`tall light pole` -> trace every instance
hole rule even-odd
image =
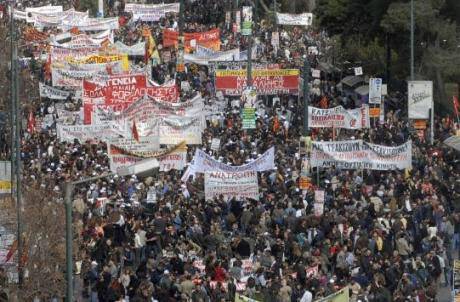
[[[414,0],[411,0],[410,13],[411,17],[410,32],[410,41],[411,45],[410,56],[410,79],[413,80],[414,80],[414,33],[415,29],[414,10]]]

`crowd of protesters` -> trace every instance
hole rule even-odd
[[[225,98],[226,110],[208,121],[200,148],[224,163],[236,166],[249,162],[274,145],[276,170],[259,173],[260,200],[204,199],[204,177],[198,174],[184,183],[181,179],[183,171],[156,172],[148,177],[114,175],[76,188],[74,197],[75,261],[76,278],[83,280],[82,295],[85,301],[99,302],[126,301],[234,301],[237,293],[259,301],[314,301],[349,286],[351,301],[435,301],[440,288],[452,283],[451,267],[460,246],[460,173],[458,152],[442,144],[442,140],[454,133],[455,125],[450,118],[435,117],[434,144],[412,130],[404,108],[387,106],[383,123],[376,121],[370,129],[334,131],[330,129],[310,131],[314,140],[361,138],[366,141],[384,145],[398,145],[412,139],[413,167],[410,171],[386,171],[323,169],[313,179],[313,188],[303,192],[299,187],[302,152],[299,146],[303,112],[297,95],[260,96],[257,111],[257,128],[249,132],[242,129],[240,108],[231,106],[233,98]],[[99,175],[110,171],[106,143],[87,142],[59,143],[54,126],[27,134],[21,149],[25,180],[60,192],[64,181]],[[269,37],[274,28],[270,21],[260,18],[255,29],[256,61],[279,64],[283,67],[301,67],[309,46],[320,47],[325,35],[299,27],[280,28],[280,43],[277,49],[272,46]],[[225,24],[223,1],[185,1],[185,31],[199,31],[217,27],[221,29],[222,49],[244,48],[247,41]],[[124,1],[110,1],[109,14],[121,16],[124,24],[114,37],[128,45],[141,41],[141,26],[150,25],[161,51],[162,28],[178,27],[178,14],[172,14],[158,23],[146,24],[132,20],[123,10]],[[341,105],[347,108],[358,106],[358,100],[345,96],[333,83],[323,79],[312,85],[311,105],[326,108]],[[206,66],[186,65],[186,72],[179,77],[189,82],[192,90],[200,92],[208,103],[217,102],[212,72]],[[153,79],[160,83],[175,77],[175,55],[173,50],[170,63],[162,63],[152,68]],[[314,188],[325,190],[324,214],[318,217],[313,214]],[[43,116],[53,106],[49,99],[34,103],[37,117]],[[43,81],[44,67],[38,62],[33,76]],[[218,151],[211,151],[211,139],[217,137],[222,142]],[[313,66],[324,57],[308,54]],[[190,146],[187,158],[191,160],[196,148]],[[156,191],[155,197],[147,199],[147,191]],[[104,197],[108,200],[103,206],[96,201]],[[77,102],[66,107],[77,109],[81,104]]]

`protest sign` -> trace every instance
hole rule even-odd
[[[242,28],[241,32],[243,36],[247,36],[252,34],[252,28],[253,16],[252,7],[250,6],[243,6],[242,9]]]
[[[79,140],[81,143],[90,140],[94,140],[111,139],[120,137],[130,137],[131,135],[129,129],[124,125],[119,123],[113,122],[100,125],[83,125],[71,126],[57,125],[57,135],[58,139],[62,142],[66,141],[71,142],[75,139]]]
[[[114,43],[114,47],[116,48],[119,53],[127,54],[129,56],[144,56],[145,54],[145,42],[140,42],[136,44],[130,46],[126,45],[120,41],[118,41]]]
[[[287,94],[298,94],[299,88],[299,70],[295,69],[252,69],[252,85],[258,95]],[[233,95],[231,96],[241,95],[247,86],[247,74],[246,70],[216,70],[216,79],[215,83],[217,91],[222,91],[226,95]]]
[[[209,53],[201,53],[197,52],[196,54],[184,54],[184,59],[185,63],[194,63],[200,65],[208,65],[212,62],[217,61],[238,61],[240,58],[240,52],[239,48],[226,51],[213,51]],[[198,44],[197,49],[200,47]],[[201,47],[202,49],[205,47]]]
[[[358,169],[381,170],[398,170],[412,167],[412,146],[411,141],[396,147],[392,147],[377,145],[365,142],[361,140],[351,140],[349,141],[313,142],[311,158],[311,167],[330,167],[334,166],[340,169]]]
[[[39,91],[40,97],[48,98],[58,100],[63,100],[67,99],[70,95],[70,92],[54,88],[54,87],[41,83],[39,83]]]
[[[323,215],[324,211],[325,192],[324,190],[315,190],[314,195],[314,212],[315,216],[319,216]]]
[[[433,107],[433,85],[432,81],[408,81],[408,111],[409,119],[429,119],[429,112]]]
[[[288,25],[307,26],[311,26],[312,24],[313,14],[311,13],[294,14],[280,13],[276,13],[276,15],[277,23],[281,25]]]
[[[256,127],[256,120],[255,113],[256,109],[254,108],[243,108],[242,115],[242,129],[255,129]]]
[[[30,23],[34,22],[35,18],[34,17],[38,14],[50,15],[57,14],[62,14],[63,12],[63,7],[61,6],[56,6],[46,5],[48,6],[33,7],[29,7],[25,8],[25,16],[26,22]]]
[[[364,74],[363,73],[362,67],[356,67],[355,66],[354,71],[355,76],[359,76]]]
[[[370,78],[369,81],[369,104],[380,104],[382,99],[382,79],[380,78]]]
[[[96,75],[105,71],[107,66],[104,64],[93,64],[95,68],[90,70],[76,69],[69,66],[59,67],[52,67],[52,85],[62,87],[81,87],[83,80],[87,80],[91,79]]]
[[[220,30],[217,28],[204,32],[184,33],[185,50],[187,53],[192,50],[191,41],[195,40],[196,45],[200,45],[211,49],[215,51],[220,51]],[[177,47],[178,43],[179,33],[176,31],[169,29],[163,29],[163,47]]]
[[[11,162],[9,161],[0,161],[0,195],[3,194],[7,194],[11,193],[11,185],[12,187],[11,180]]]
[[[213,138],[211,144],[211,150],[218,151],[220,148],[220,144],[221,140],[218,138]]]
[[[234,172],[230,173],[226,172],[205,172],[205,195],[206,201],[223,195],[225,200],[233,198],[240,200],[250,198],[258,200],[259,198],[259,192],[257,175],[257,171],[246,171],[242,172]]]
[[[333,107],[335,108],[324,109],[312,107],[308,107],[308,113],[309,117],[308,122],[308,126],[312,128],[333,128],[356,129],[369,128],[370,124],[369,117],[369,108],[366,104],[360,108],[355,109],[347,110],[341,106]]]
[[[191,176],[193,176],[197,173],[203,173],[207,171],[219,171],[231,173],[232,172],[240,172],[251,171],[262,172],[274,169],[275,167],[274,162],[274,158],[275,150],[273,146],[264,153],[256,159],[249,163],[245,165],[239,166],[231,166],[218,161],[213,158],[205,152],[201,150],[197,149],[194,156],[192,162],[182,177],[182,181],[186,181]]]
[[[32,22],[36,28],[53,27],[61,26],[65,22],[80,22],[85,19],[89,17],[88,11],[84,12],[79,12],[72,8],[65,11],[58,12],[42,13],[33,13],[27,16],[28,22]]]
[[[136,21],[138,20],[146,22],[156,22],[165,17],[167,13],[179,13],[180,3],[147,4],[143,4],[127,3],[125,5],[125,12],[132,13],[132,19]]]
[[[56,47],[52,46],[50,51],[51,61],[53,64],[58,62],[62,63],[70,61],[78,61],[83,59],[90,55],[96,54],[98,52],[97,48],[88,47],[84,48],[66,48]]]

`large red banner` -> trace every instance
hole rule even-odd
[[[145,75],[116,75],[109,78],[101,84],[87,81],[83,81],[83,96],[84,118],[84,124],[92,124],[92,113],[95,106],[102,107],[110,110],[114,112],[119,112],[123,110],[138,99],[146,95],[161,101],[170,102],[177,102],[179,98],[179,91],[177,85],[161,86],[148,86]]]
[[[185,52],[190,52],[192,48],[191,41],[195,40],[197,45],[198,45],[218,51],[220,50],[220,30],[216,28],[205,32],[189,33],[184,33],[185,47]],[[178,42],[179,32],[168,29],[163,29],[163,46],[166,47],[177,46]]]
[[[299,70],[295,69],[257,69],[252,71],[252,85],[255,89],[258,95],[287,94],[298,94],[299,90]],[[216,70],[216,78],[215,82],[216,90],[222,91],[224,95],[230,95],[232,96],[241,95],[244,90],[247,86],[247,74],[246,70]]]

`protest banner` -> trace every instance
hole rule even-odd
[[[239,48],[226,51],[216,51],[210,50],[213,52],[207,53],[199,53],[198,50],[196,54],[184,54],[184,59],[185,63],[194,63],[200,65],[208,65],[212,62],[217,61],[238,61],[240,58],[240,52]],[[200,47],[198,44],[197,49]],[[205,47],[201,47],[202,49]]]
[[[7,194],[11,193],[11,189],[12,185],[11,180],[11,162],[9,161],[0,161],[0,195],[3,194]]]
[[[299,88],[299,70],[295,69],[252,69],[252,85],[258,95],[285,94],[298,94]],[[246,70],[216,70],[215,74],[216,74],[215,86],[217,91],[222,91],[226,95],[236,96],[237,95],[241,95],[247,86],[247,74]]]
[[[131,165],[142,159],[141,157],[125,154],[120,150],[122,149],[134,153],[141,155],[142,154],[147,154],[147,152],[156,151],[160,150],[160,146],[158,137],[141,137],[138,142],[134,139],[130,138],[115,138],[111,139],[108,143],[108,156],[110,160],[110,168],[112,172],[116,173],[119,168],[122,167]]]
[[[294,14],[280,13],[276,13],[276,15],[277,23],[281,25],[288,25],[307,26],[311,26],[312,24],[313,14],[311,13]]]
[[[366,104],[360,108],[349,110],[347,110],[341,106],[338,106],[333,108],[325,109],[317,108],[309,106],[308,109],[308,113],[309,117],[308,122],[308,126],[312,128],[332,128],[355,129],[369,128],[370,124],[369,113],[369,108]]]
[[[238,200],[249,198],[259,200],[259,192],[257,175],[256,171],[233,172],[231,173],[219,171],[221,172],[205,172],[205,196],[206,200],[210,200],[223,194],[225,201],[234,198]]]
[[[242,129],[255,129],[256,127],[256,118],[255,113],[256,109],[254,108],[243,108],[242,115]]]
[[[120,41],[118,41],[114,43],[115,50],[116,49],[119,53],[126,54],[129,56],[144,56],[145,54],[145,42],[140,42],[136,44],[130,46],[126,45]]]
[[[221,141],[219,138],[213,138],[211,142],[211,150],[216,151],[218,151],[220,149],[220,145]]]
[[[223,163],[216,160],[205,152],[201,150],[197,149],[195,153],[194,157],[190,165],[182,177],[182,181],[186,181],[191,176],[193,176],[197,173],[203,173],[206,171],[219,171],[231,173],[232,172],[240,172],[251,171],[262,172],[275,169],[274,161],[274,157],[275,151],[274,147],[272,147],[269,149],[256,159],[249,163],[245,165],[239,166],[231,166]]]
[[[158,158],[161,172],[167,172],[171,170],[182,170],[184,169],[186,165],[187,149],[185,145],[181,148],[180,148],[169,154],[162,156]]]
[[[191,44],[191,40],[195,40],[196,45],[200,45],[211,49],[215,51],[220,51],[220,30],[217,28],[204,32],[188,33],[184,33],[185,50],[188,54],[193,48]],[[177,47],[178,43],[179,33],[176,31],[169,29],[163,29],[163,47]]]
[[[70,92],[54,88],[54,87],[41,83],[39,83],[39,93],[40,97],[53,99],[58,100],[63,100],[67,99],[70,95]]]
[[[433,85],[432,81],[408,81],[408,113],[409,119],[429,119],[429,113],[433,106]]]
[[[72,29],[77,29],[80,31],[91,31],[114,30],[119,30],[119,21],[117,17],[111,18],[87,18],[80,20],[65,21],[58,27],[64,31],[68,31]]]
[[[169,116],[160,120],[162,121],[159,124],[159,130],[160,142],[161,144],[170,145],[176,144],[184,140],[188,144],[202,144],[202,133],[205,126],[202,118],[191,117],[177,116]]]
[[[74,48],[76,49],[69,48],[53,47],[52,45],[50,53],[52,63],[62,63],[70,61],[78,61],[83,59],[90,55],[96,54],[99,49],[90,47],[82,48]]]
[[[75,35],[71,36],[71,40],[69,42],[63,43],[59,43],[55,42],[54,46],[58,47],[74,49],[88,48],[92,48],[95,49],[100,48],[103,44],[109,40],[110,39],[105,37],[103,38],[94,38],[89,35],[83,34],[79,34],[81,35]],[[78,59],[70,58],[67,59],[68,62],[78,62]],[[122,59],[117,59],[120,60]],[[98,62],[101,63],[103,62]]]
[[[26,22],[31,23],[33,23],[35,19],[33,18],[38,14],[42,14],[49,15],[63,13],[63,6],[56,6],[46,5],[48,6],[33,7],[29,7],[25,8],[25,16]]]
[[[34,26],[38,28],[50,27],[54,27],[61,26],[65,22],[80,22],[85,19],[89,17],[88,11],[84,12],[79,12],[72,8],[65,11],[58,12],[42,13],[33,13],[27,16],[28,22],[34,23]]]
[[[115,122],[111,122],[106,124],[98,125],[81,125],[71,126],[57,125],[57,135],[58,139],[62,142],[71,142],[76,139],[80,141],[81,143],[90,140],[99,140],[106,139],[106,140],[120,137],[130,137],[131,133],[126,125]]]
[[[365,142],[361,140],[352,140],[348,141],[313,142],[312,147],[311,160],[310,162],[312,167],[330,167],[334,166],[340,169],[358,169],[381,170],[399,170],[412,167],[412,145],[410,141],[396,147],[392,147],[377,145]]]
[[[106,65],[100,65],[98,66],[93,66],[97,68],[91,70],[87,70],[75,69],[68,66],[60,67],[52,67],[52,85],[62,87],[81,87],[84,79],[88,80],[92,78],[97,74],[106,71]]]
[[[315,190],[314,195],[314,215],[318,217],[322,215],[323,215],[324,211],[325,191],[324,190]]]
[[[125,3],[125,12],[132,13],[132,17],[134,21],[140,20],[144,22],[156,22],[165,17],[167,13],[179,13],[180,3],[154,4],[145,4]]]
[[[381,104],[382,98],[382,79],[380,78],[370,78],[369,81],[369,104]]]
[[[71,111],[60,109],[56,109],[56,116],[57,114],[56,121],[57,123],[63,125],[72,125],[77,124],[75,125],[81,124],[81,123],[83,119],[82,118],[81,111]]]

